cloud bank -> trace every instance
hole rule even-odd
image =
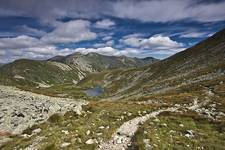
[[[65,0],[37,0],[39,1],[31,0],[22,0],[18,1],[12,0],[0,0],[0,14],[6,16],[14,15],[21,16],[28,16],[38,18],[44,22],[51,23],[57,19],[65,17],[86,18],[100,18],[105,15],[115,17],[129,19],[134,19],[146,22],[166,22],[182,20],[187,19],[203,22],[221,21],[225,19],[225,1],[212,1],[208,0],[204,1],[196,0],[144,0],[80,0],[67,0],[65,3]]]
[[[160,58],[164,58],[183,50],[187,47],[187,43],[186,39],[200,38],[209,37],[212,33],[195,30],[188,30],[184,29],[173,35],[162,33],[153,29],[151,34],[144,35],[142,28],[146,24],[166,24],[167,27],[172,23],[191,23],[202,24],[206,29],[205,24],[209,24],[207,28],[213,27],[215,22],[225,21],[225,0],[219,0],[214,1],[208,0],[119,0],[31,0],[0,0],[0,18],[26,18],[30,18],[38,22],[39,26],[47,27],[46,31],[37,27],[37,23],[33,25],[30,20],[28,24],[22,22],[17,26],[11,23],[13,27],[12,31],[7,31],[1,32],[0,45],[0,63],[5,62],[9,62],[13,60],[21,58],[40,59],[46,59],[58,55],[67,55],[77,51],[82,53],[95,52],[107,55],[125,55],[133,57],[139,57],[154,56]],[[8,24],[2,27],[0,24],[0,31],[5,28]],[[123,24],[121,20],[125,20],[127,24]],[[176,31],[176,26],[174,26],[172,31]],[[133,30],[131,34],[127,31]],[[194,40],[189,43],[194,43]],[[179,39],[185,39],[184,41]],[[15,34],[10,34],[12,32]]]

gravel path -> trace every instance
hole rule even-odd
[[[160,113],[168,111],[170,112],[174,112],[180,108],[184,108],[192,110],[194,110],[194,111],[203,106],[209,103],[210,99],[207,97],[206,96],[206,100],[200,103],[198,103],[197,99],[194,99],[193,105],[192,105],[188,107],[181,107],[183,106],[177,107],[173,107],[165,109],[161,109],[153,112],[144,116],[138,117],[135,118],[126,122],[116,130],[111,139],[111,140],[108,141],[99,145],[99,150],[119,150],[132,149],[132,139],[137,130],[138,130],[139,124],[143,123],[151,118],[153,118],[160,114]]]
[[[99,145],[99,150],[124,150],[131,146],[132,138],[137,130],[139,126],[140,123],[143,123],[149,119],[155,117],[161,113],[167,111],[168,111],[172,112],[177,110],[177,108],[173,107],[171,108],[158,110],[146,115],[141,117],[137,117],[124,123],[123,125],[118,128],[114,135],[113,135],[111,140],[106,142]]]

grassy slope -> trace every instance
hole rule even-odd
[[[188,112],[184,114],[174,113],[165,113],[160,115],[159,120],[150,120],[141,126],[137,132],[134,139],[136,145],[136,149],[145,150],[147,145],[144,143],[144,139],[149,139],[149,143],[153,148],[157,150],[166,149],[205,149],[209,150],[212,149],[223,150],[225,143],[225,121],[210,121],[206,118],[200,117],[196,113],[192,112]],[[185,136],[188,130],[192,130],[194,136],[189,138]]]
[[[28,60],[22,59],[23,60],[18,60],[12,63],[4,65],[0,70],[0,81],[2,84],[9,85],[28,86],[32,86],[37,85],[36,82],[39,83],[43,83],[51,85],[51,84],[70,83],[73,81],[71,80],[76,80],[78,79],[77,75],[75,71],[67,71],[60,69],[60,68],[45,61]],[[17,78],[14,76],[19,76],[23,78]]]
[[[192,79],[199,78],[209,75],[209,76],[214,74],[219,75],[223,75],[225,72],[225,42],[225,30],[223,30],[206,40],[192,47],[169,58],[165,60],[151,64],[151,65],[140,68],[134,69],[121,70],[109,72],[101,73],[100,76],[96,77],[98,75],[92,74],[85,79],[79,84],[84,86],[91,85],[89,86],[98,84],[105,86],[107,92],[107,96],[111,96],[116,94],[121,95],[131,94],[136,95],[138,94],[142,96],[147,93],[151,94],[150,93],[171,87],[175,87],[181,84],[190,80],[190,84]]]

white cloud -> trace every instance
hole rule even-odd
[[[140,20],[144,22],[169,22],[187,19],[203,22],[205,22],[220,21],[225,20],[225,10],[224,12],[225,5],[225,1],[223,1],[215,3],[197,3],[196,1],[188,0],[172,0],[174,1],[168,0],[153,0],[149,1],[118,1],[112,4],[113,6],[113,14],[118,17],[123,18],[135,19]]]
[[[0,51],[0,56],[4,56],[5,55],[5,51]]]
[[[106,45],[109,46],[113,46],[114,44],[114,40],[110,40],[106,42]]]
[[[3,63],[12,61],[16,59],[26,58],[33,59],[46,59],[50,57],[52,57],[56,55],[67,55],[72,53],[73,51],[73,49],[63,49],[59,50],[54,44],[47,43],[46,41],[36,38],[25,35],[21,35],[21,36],[10,38],[0,38],[0,62]]]
[[[126,39],[133,38],[139,38],[144,36],[144,34],[136,33],[132,34],[126,35],[122,38]]]
[[[225,19],[225,0],[219,0],[215,1],[211,0],[203,1],[205,0],[67,0],[65,3],[65,0],[51,0],[39,2],[34,0],[30,1],[0,0],[0,16],[16,16],[27,16],[40,19],[42,22],[53,23],[58,19],[66,17],[77,18],[91,18],[98,19],[104,16],[109,16],[130,19],[134,19],[146,22],[166,22],[177,21],[187,19],[203,22],[224,21]]]
[[[97,28],[105,29],[108,29],[115,25],[115,22],[111,21],[113,20],[107,19],[103,19],[105,20],[98,21],[93,25]]]
[[[19,49],[31,47],[39,46],[43,45],[38,39],[24,35],[21,35],[23,36],[19,36],[14,38],[0,38],[0,49]]]
[[[42,59],[40,60],[51,58],[49,57],[53,57],[57,55],[66,55],[70,54],[74,52],[74,49],[64,49],[58,50],[55,46],[47,45],[46,46],[34,47],[21,48],[13,49],[8,49],[6,50],[0,49],[0,63],[4,63],[13,61],[14,60],[23,58],[32,59]]]
[[[40,37],[44,35],[45,34],[47,33],[44,31],[33,28],[30,27],[26,25],[22,25],[22,26],[17,27],[17,32],[21,33],[25,35],[34,36],[39,36]]]
[[[112,39],[112,36],[106,36],[102,38],[103,41],[107,41]]]
[[[144,39],[141,41],[141,45],[142,45],[146,48],[150,48],[154,47],[158,49],[167,48],[178,48],[184,45],[181,43],[179,43],[171,39],[170,38],[170,37],[160,35],[156,35],[154,36],[153,36],[148,39]]]
[[[183,44],[171,39],[170,37],[158,34],[159,35],[155,35],[148,38],[143,38],[143,35],[139,34],[131,34],[133,35],[128,35],[123,37],[120,41],[120,42],[123,46],[124,43],[126,46],[132,47],[133,55],[135,56],[135,55],[139,57],[154,56],[161,59],[172,55],[185,49],[185,47]],[[126,53],[126,51],[122,52],[125,53]],[[131,55],[130,53],[132,52],[129,52],[130,56]],[[138,50],[138,51],[135,50],[139,49]]]
[[[73,49],[60,49],[62,50],[57,49],[56,45],[54,44],[59,43],[63,43],[78,42],[88,40],[95,39],[97,35],[93,32],[90,31],[90,22],[82,20],[78,20],[74,21],[71,21],[66,23],[62,23],[55,28],[52,32],[48,33],[42,33],[44,34],[40,39],[38,38],[33,37],[25,35],[9,38],[0,38],[0,51],[1,53],[0,58],[0,62],[7,62],[11,61],[15,59],[23,58],[38,59],[44,59],[55,56],[56,55],[67,55],[73,52],[75,50]],[[35,30],[26,26],[20,29],[22,29],[31,32],[40,32],[37,30]]]
[[[134,36],[127,36],[126,37],[119,41],[129,46],[134,47],[147,48],[162,49],[179,48],[183,46],[183,44],[181,43],[179,43],[173,40],[169,37],[161,35],[155,35],[149,38],[141,38]]]
[[[100,48],[78,48],[74,50],[77,52],[82,52],[80,53],[86,54],[91,52],[95,52],[100,54],[112,56],[110,55],[116,55],[118,51],[118,50],[115,49],[111,47],[102,47]]]
[[[64,23],[61,23],[61,24],[57,26],[55,30],[43,36],[41,40],[48,43],[69,43],[73,42],[73,43],[82,41],[91,40],[95,39],[97,37],[96,33],[90,31],[90,22],[88,21],[80,20],[77,20],[68,22]]]
[[[211,34],[206,32],[191,32],[187,33],[182,33],[181,32],[180,37],[187,38],[198,38],[207,37],[211,36]]]
[[[112,56],[120,56],[125,55],[131,57],[141,57],[143,52],[144,52],[143,50],[139,50],[131,48],[127,48],[122,50],[113,48],[114,47],[107,46],[106,47],[96,48],[80,48],[74,49],[74,51],[79,52],[85,54],[92,52],[94,52],[105,55]]]
[[[93,46],[96,48],[103,47],[106,45],[103,43],[95,43]]]
[[[121,42],[129,46],[136,47],[140,47],[141,45],[141,43],[142,39],[134,37],[129,38],[120,40]]]

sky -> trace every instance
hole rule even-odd
[[[21,58],[36,59],[47,59],[57,55],[67,55],[76,52],[86,53],[95,52],[106,55],[137,57],[141,58],[148,57],[154,57],[160,59],[166,58],[176,53],[184,50],[209,37],[225,27],[225,0],[0,0],[0,63],[7,63]]]

